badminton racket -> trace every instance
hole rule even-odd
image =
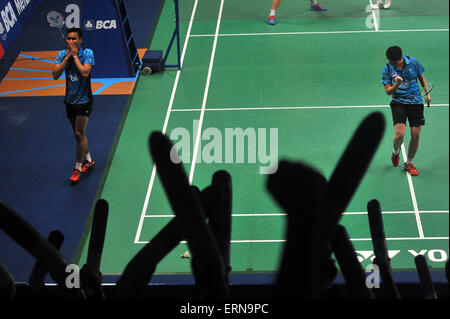
[[[430,93],[433,89],[434,88],[434,84],[430,82],[427,85],[427,91],[423,86],[420,92],[421,96],[424,97]],[[430,107],[430,103],[431,102],[427,101],[427,107]]]
[[[63,26],[64,28],[65,23],[63,15],[56,11],[49,11],[47,15],[47,21],[52,28],[57,28],[64,41],[65,41],[65,37],[62,31]]]

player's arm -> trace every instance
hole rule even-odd
[[[428,92],[428,86],[427,81],[424,75],[423,74],[418,77],[418,78],[425,92]],[[425,99],[428,104],[431,100],[431,98],[430,93],[428,93],[425,98]]]
[[[78,57],[78,55],[79,49],[74,46],[73,44],[69,44],[68,47],[73,57],[75,66],[83,78],[84,77],[88,77],[91,71],[92,67],[92,65],[90,63],[82,64]]]
[[[67,63],[71,55],[68,52],[60,64],[55,64],[55,65],[52,71],[53,79],[56,80],[59,78],[65,69],[67,65]]]
[[[80,73],[82,77],[88,77],[91,71],[92,67],[92,66],[90,63],[82,64],[78,57],[78,55],[74,55],[74,62],[76,67]]]
[[[389,84],[384,84],[385,90],[388,95],[392,95],[395,94],[398,88],[401,84],[403,82],[403,78],[399,77],[401,76],[396,76],[395,79],[395,81],[393,85]]]

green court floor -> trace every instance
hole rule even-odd
[[[435,1],[440,9],[426,7],[423,1],[409,0],[396,0],[389,11],[381,11],[377,27],[371,28],[366,24],[372,13],[365,10],[370,1],[328,1],[329,12],[309,12],[309,1],[282,3],[277,15],[278,24],[272,27],[266,23],[271,1],[252,1],[227,0],[221,1],[180,1],[182,70],[170,69],[146,77],[140,76],[116,142],[109,169],[105,174],[98,196],[109,201],[110,212],[101,268],[103,275],[119,275],[131,259],[173,216],[147,147],[148,136],[153,130],[162,131],[169,135],[183,127],[190,136],[190,153],[202,159],[208,140],[202,140],[196,149],[194,137],[210,129],[223,135],[229,129],[239,128],[256,132],[277,132],[277,158],[303,162],[315,168],[328,178],[361,120],[372,112],[382,112],[387,122],[385,135],[369,169],[341,220],[349,233],[363,266],[370,263],[373,255],[366,205],[373,198],[380,200],[393,270],[415,270],[414,255],[425,254],[431,269],[442,269],[448,259],[449,221],[449,100],[448,1]],[[223,168],[231,174],[233,183],[233,203],[231,264],[233,273],[271,273],[277,270],[284,239],[285,216],[265,188],[267,175],[260,173],[260,168],[267,165],[261,161],[238,163],[234,153],[234,163],[226,163],[225,148],[220,161],[206,163],[204,159],[192,165],[192,155],[184,165],[192,183],[202,189],[211,183],[212,173]],[[401,167],[394,168],[390,162],[393,133],[389,100],[379,79],[385,62],[384,51],[391,45],[400,45],[406,54],[417,58],[426,68],[425,77],[436,85],[432,95],[432,107],[425,110],[426,123],[422,131],[420,147],[414,162],[421,174],[415,178],[407,175]],[[166,1],[150,47],[154,50],[165,50],[173,30],[173,1]],[[188,246],[183,242],[158,265],[156,274],[185,274],[191,271],[189,259],[179,258]],[[85,263],[88,240],[80,244],[79,264]],[[175,48],[169,56],[169,62],[175,62]],[[408,135],[402,157],[407,149]]]

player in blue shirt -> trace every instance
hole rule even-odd
[[[90,77],[92,67],[95,63],[93,52],[91,49],[86,49],[81,47],[82,41],[82,30],[78,28],[72,28],[67,30],[67,49],[59,52],[56,58],[53,73],[53,79],[58,79],[65,70],[66,81],[66,92],[64,102],[66,105],[66,114],[72,126],[77,143],[76,148],[76,161],[75,168],[70,178],[72,184],[78,183],[82,174],[95,167],[95,163],[91,157],[88,146],[88,140],[86,136],[86,128],[88,123],[88,119],[93,109],[93,103]]]
[[[387,48],[386,55],[388,62],[384,67],[382,73],[382,83],[387,94],[393,96],[390,104],[392,113],[395,132],[393,143],[393,152],[391,159],[394,166],[398,166],[400,149],[404,138],[406,127],[406,120],[408,119],[411,130],[411,138],[408,149],[407,160],[404,166],[405,170],[414,176],[418,175],[418,171],[412,162],[419,146],[419,139],[422,127],[425,123],[423,111],[424,107],[417,80],[418,78],[426,92],[428,91],[427,82],[423,74],[425,70],[423,66],[414,58],[403,55],[401,47],[395,46]],[[424,99],[428,104],[431,100],[429,92]]]

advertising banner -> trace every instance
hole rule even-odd
[[[31,16],[35,9],[37,9],[44,0],[0,0],[0,59],[9,46],[20,32],[25,24]]]

